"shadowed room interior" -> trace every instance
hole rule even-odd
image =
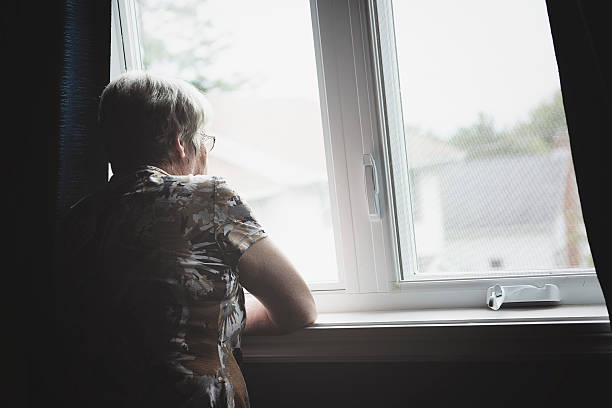
[[[28,366],[25,396],[29,406],[64,405],[70,390],[62,386],[62,354],[56,350],[67,350],[54,332],[58,318],[50,307],[55,301],[51,290],[58,276],[53,263],[57,221],[70,204],[108,181],[108,161],[96,128],[96,111],[101,91],[109,81],[111,52],[111,1],[83,2],[67,0],[54,2],[28,3],[12,1],[3,5],[3,42],[8,64],[15,65],[16,80],[8,76],[9,89],[19,84],[11,102],[15,117],[19,119],[19,132],[11,132],[13,158],[8,176],[20,179],[16,192],[11,184],[9,201],[20,211],[14,241],[22,243],[15,256],[22,260],[18,274],[24,281],[18,299],[19,309],[26,302],[27,314],[19,324],[23,337],[23,354]],[[544,406],[607,405],[611,404],[612,334],[608,321],[579,331],[559,323],[550,331],[525,325],[518,332],[486,330],[467,333],[460,328],[447,327],[424,335],[406,330],[390,336],[397,343],[430,351],[422,354],[406,351],[393,358],[388,355],[378,358],[373,351],[360,358],[359,351],[327,355],[321,351],[319,357],[245,358],[242,368],[253,408],[297,406],[329,407],[440,406]],[[612,282],[607,191],[611,165],[604,156],[612,115],[612,58],[609,41],[612,36],[608,9],[603,2],[547,0],[547,8],[557,62],[578,189],[591,252],[609,315],[612,303]],[[353,329],[356,344],[360,336],[372,336],[366,327]],[[328,350],[319,347],[314,339],[311,346],[314,350]]]

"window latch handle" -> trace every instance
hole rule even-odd
[[[498,310],[502,305],[517,306],[535,305],[554,304],[560,301],[560,295],[559,288],[553,284],[546,284],[541,287],[530,285],[519,285],[509,286],[495,285],[487,289],[487,303],[488,307],[494,310]]]
[[[375,160],[371,154],[363,154],[363,160],[365,183],[366,192],[368,208],[368,212],[371,219],[380,219],[379,187],[378,184],[378,174]]]

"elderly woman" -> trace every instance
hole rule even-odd
[[[107,144],[113,175],[105,188],[81,200],[72,208],[65,222],[65,281],[62,288],[70,300],[64,314],[74,332],[70,346],[77,357],[72,365],[74,388],[87,389],[83,383],[96,382],[95,392],[86,391],[86,406],[249,407],[247,390],[240,368],[240,333],[285,333],[313,323],[317,313],[311,293],[288,259],[277,248],[256,219],[248,205],[223,177],[207,175],[207,160],[216,140],[205,131],[209,113],[203,95],[186,82],[139,72],[126,74],[111,82],[102,93],[99,112],[102,134]],[[245,305],[243,286],[255,297]]]

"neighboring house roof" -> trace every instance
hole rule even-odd
[[[228,136],[219,135],[213,151],[210,156],[209,173],[221,176],[225,178],[236,187],[244,197],[253,200],[275,195],[288,188],[313,184],[327,181],[324,177],[288,160],[292,157],[271,154],[246,143],[238,141]]]
[[[557,149],[552,151],[539,154],[478,159],[453,164],[439,169],[441,199],[443,212],[443,219],[446,233],[450,235],[459,234],[479,228],[508,228],[524,226],[540,226],[552,224],[562,213],[562,208],[570,157],[569,151],[565,149]]]
[[[556,220],[562,211],[563,197],[570,156],[568,150],[560,149],[542,154],[476,159],[465,161],[465,153],[446,142],[407,131],[406,138],[409,168],[419,170],[426,168],[439,175],[441,186],[440,192],[445,231],[450,236],[483,228],[507,228],[523,226],[548,225]],[[209,173],[226,177],[246,200],[255,200],[273,196],[290,188],[326,182],[326,175],[319,104],[309,101],[287,100],[254,100],[225,96],[209,96],[214,110],[214,130],[219,137],[209,163]]]
[[[212,130],[222,137],[226,137],[251,148],[266,152],[270,155],[321,176],[326,177],[321,111],[317,101],[290,99],[266,99],[259,97],[248,98],[228,94],[207,96],[213,108]]]
[[[217,136],[217,141],[209,163],[209,173],[226,177],[245,198],[252,200],[273,196],[289,188],[327,182],[320,111],[317,101],[286,99],[247,98],[229,94],[213,95],[208,96],[212,106],[212,130]]]

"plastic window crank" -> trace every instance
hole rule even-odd
[[[553,284],[546,284],[541,287],[530,285],[519,285],[509,286],[495,285],[487,289],[487,306],[493,310],[498,310],[502,305],[511,306],[538,306],[554,304],[560,302],[560,295],[559,288]]]

